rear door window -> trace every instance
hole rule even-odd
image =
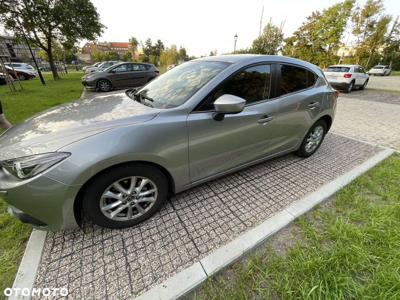
[[[299,67],[291,65],[281,64],[280,67],[280,80],[278,84],[278,94],[281,95],[287,94],[299,91],[314,86],[317,79],[317,76],[312,72],[306,69]]]

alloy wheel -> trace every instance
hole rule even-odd
[[[314,151],[318,147],[322,140],[324,135],[324,129],[323,127],[319,125],[320,126],[316,126],[309,134],[307,138],[305,148],[306,152],[310,153]]]
[[[103,193],[100,200],[100,211],[108,218],[115,221],[126,221],[138,218],[150,210],[156,201],[158,194],[158,189],[155,183],[151,180],[145,177],[137,176],[130,177],[121,179],[115,182],[106,189]]]
[[[109,82],[104,80],[100,81],[98,84],[98,88],[102,91],[106,92],[110,90],[111,88],[111,86]]]

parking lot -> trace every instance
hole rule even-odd
[[[347,136],[390,147],[400,150],[400,92],[393,92],[382,90],[374,90],[370,89],[376,85],[373,84],[379,84],[379,87],[385,86],[390,90],[400,89],[400,76],[394,76],[390,77],[371,77],[368,87],[371,88],[363,91],[354,91],[349,94],[343,94],[339,97],[336,118],[331,131]]]

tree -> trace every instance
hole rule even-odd
[[[383,52],[383,58],[382,63],[389,65],[395,70],[400,70],[400,25],[399,18],[398,16],[392,25],[391,29],[386,38],[384,51]]]
[[[123,58],[122,56],[123,61],[132,61],[132,53],[130,52],[126,52],[123,56]]]
[[[345,0],[344,2],[336,4],[322,11],[314,11],[301,26],[295,31],[293,35],[285,40],[285,45],[283,49],[283,54],[291,56],[308,61],[323,67],[327,65],[335,63],[338,59],[337,52],[341,45],[341,41],[347,25],[350,19],[355,0]]]
[[[166,67],[170,65],[177,64],[179,60],[179,54],[175,45],[173,45],[169,48],[166,48],[161,54],[160,59],[160,63],[161,65]]]
[[[186,49],[182,47],[180,47],[178,53],[178,60],[183,62],[184,61],[188,61],[189,59],[189,57],[188,57]]]
[[[389,24],[391,20],[390,16],[384,14],[384,6],[382,0],[368,0],[364,6],[365,7],[357,7],[353,14],[353,30],[352,32],[356,40],[356,51],[355,55],[357,63],[363,65],[368,68],[375,63],[374,56],[385,43],[385,38]],[[380,58],[377,59],[379,62]]]
[[[115,61],[120,59],[120,58],[118,53],[113,51],[108,51],[104,53],[102,58],[107,61],[109,60],[113,60]]]
[[[250,51],[253,53],[260,54],[276,55],[281,48],[283,40],[283,34],[281,28],[278,27],[270,22],[264,27],[262,34],[254,40]]]
[[[82,39],[93,40],[100,35],[104,27],[99,20],[99,15],[90,0],[70,0],[66,1],[58,0],[0,0],[0,21],[6,29],[14,31],[16,37],[21,37],[24,31],[31,43],[45,51],[47,55],[54,79],[59,79],[55,62],[53,45],[56,41],[64,47],[69,47],[76,44],[78,40]]]
[[[132,59],[135,60],[136,58],[136,53],[138,49],[139,44],[138,40],[134,37],[131,37],[129,40],[129,44],[132,54]]]

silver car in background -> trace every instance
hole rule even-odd
[[[322,71],[313,64],[282,56],[233,55],[203,58],[184,63],[163,74],[140,89],[100,96],[55,107],[31,118],[4,133],[0,138],[0,194],[9,204],[11,213],[23,221],[45,229],[56,230],[78,226],[84,217],[97,225],[112,228],[128,227],[147,219],[161,207],[170,194],[178,193],[205,182],[271,158],[294,152],[303,157],[311,156],[321,144],[334,119],[337,93],[325,80]]]
[[[369,76],[370,75],[377,76],[377,75],[382,76],[389,76],[391,73],[391,68],[389,66],[383,65],[377,65],[373,67],[368,71]]]

